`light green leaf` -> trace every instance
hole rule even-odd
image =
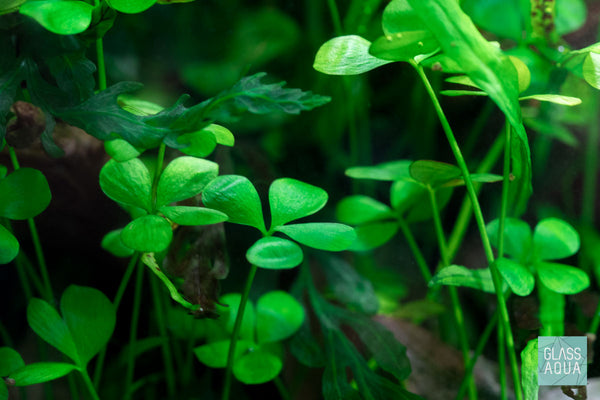
[[[106,234],[102,240],[101,245],[102,248],[117,257],[127,257],[131,256],[134,252],[134,250],[126,246],[121,239],[121,235],[122,229],[118,229],[110,232]]]
[[[532,234],[531,229],[527,223],[521,220],[514,218],[505,218],[504,235],[504,252],[509,255],[522,262],[528,262],[527,258],[528,258],[532,242]],[[496,247],[498,246],[499,235],[499,220],[495,219],[487,224],[486,230],[492,244]]]
[[[516,2],[501,0],[465,0],[460,3],[463,8],[473,19],[477,25],[486,30],[497,35],[502,38],[509,38],[515,41],[521,41],[524,28],[522,25],[522,18],[518,3]]]
[[[121,163],[114,160],[109,160],[104,166],[100,172],[100,186],[104,193],[114,201],[138,207],[150,212],[152,208],[151,203],[151,193],[152,179],[148,169],[140,159],[135,158]]]
[[[0,377],[9,376],[11,372],[12,372],[24,366],[25,363],[19,353],[13,349],[9,347],[0,347]]]
[[[269,201],[272,219],[271,224],[271,230],[277,227],[296,219],[311,215],[323,208],[328,199],[327,193],[322,189],[312,185],[290,178],[282,178],[274,181],[269,188]]]
[[[451,97],[466,96],[488,96],[488,94],[482,91],[470,90],[441,90],[440,94]]]
[[[564,35],[575,31],[581,28],[585,24],[587,13],[586,3],[582,0],[556,0],[555,13],[556,13],[555,18],[556,31],[558,35]]]
[[[275,230],[285,234],[295,240],[307,246],[322,250],[331,251],[340,251],[348,249],[356,238],[354,229],[346,225],[335,223],[306,223],[302,224],[296,224],[280,226]]]
[[[282,291],[272,291],[260,297],[256,305],[256,330],[258,343],[274,342],[286,339],[292,335],[299,329],[303,322],[305,317],[305,313],[303,307],[294,297],[287,293]]]
[[[504,279],[514,293],[520,296],[527,296],[533,291],[535,284],[535,279],[532,273],[524,266],[519,263],[509,259],[503,258],[496,259],[496,266]]]
[[[554,292],[562,294],[575,294],[580,292],[589,287],[590,283],[589,278],[585,272],[577,268],[559,263],[538,262],[535,265],[539,277],[542,283],[549,289]]]
[[[372,44],[367,40],[359,36],[353,35],[335,37],[322,45],[315,56],[314,69],[325,74],[336,75],[354,75],[366,72],[391,62],[391,61],[382,60],[369,54],[369,46]]]
[[[198,225],[207,225],[214,224],[226,221],[228,219],[227,215],[219,211],[202,207],[178,206],[166,206],[160,208],[159,211],[172,221],[180,225],[189,225],[193,226]]]
[[[426,160],[419,160],[412,163],[409,168],[410,173],[412,178],[421,183],[434,187],[443,185],[449,181],[457,179],[461,176],[461,171],[457,166],[441,162]]]
[[[219,298],[219,304],[225,304],[226,306],[218,305],[219,309],[223,316],[222,322],[224,322],[227,332],[232,333],[234,328],[235,322],[239,309],[241,298],[241,294],[237,293],[229,293]],[[252,302],[248,301],[245,308],[240,331],[240,338],[255,342],[255,327],[256,315],[254,306]]]
[[[18,255],[20,246],[18,241],[11,232],[8,231],[4,226],[0,225],[0,264],[6,264],[10,262]]]
[[[370,223],[358,226],[355,228],[356,238],[354,242],[349,246],[348,250],[355,251],[367,251],[380,246],[388,242],[393,237],[394,237],[398,230],[398,224],[394,221],[390,221],[386,222],[378,222]]]
[[[108,4],[113,8],[118,11],[123,13],[130,14],[140,13],[146,10],[152,6],[157,0],[107,0]]]
[[[582,100],[576,97],[565,96],[561,95],[549,94],[537,94],[518,98],[521,100],[536,99],[534,100],[549,102],[561,105],[570,106],[575,106],[581,104]]]
[[[584,61],[583,66],[583,76],[586,81],[592,86],[597,89],[600,89],[600,54],[595,52],[589,52]]]
[[[205,188],[202,194],[202,200],[205,206],[225,213],[229,218],[228,222],[252,226],[258,229],[264,234],[266,234],[266,229],[264,223],[261,202],[256,190],[250,181],[243,176],[231,175],[220,176],[209,183]]]
[[[393,183],[390,192],[390,198],[392,207],[400,214],[403,214],[415,205],[425,203],[429,211],[430,208],[427,189],[420,183],[418,183],[411,179],[402,179]]]
[[[530,340],[525,348],[521,353],[522,366],[521,367],[521,380],[525,399],[530,400],[537,400],[539,391],[538,380],[538,340],[537,339]]]
[[[132,145],[128,142],[122,139],[114,139],[110,140],[104,141],[104,146],[106,153],[116,161],[120,162],[124,162],[133,159],[137,157],[141,154],[143,150],[137,148]]]
[[[370,54],[380,59],[394,61],[405,61],[414,60],[417,56],[430,53],[439,48],[439,44],[432,34],[427,30],[418,30],[416,31],[405,31],[386,35],[379,38],[372,43],[369,49]]]
[[[515,68],[517,72],[518,80],[518,87],[519,93],[521,93],[528,89],[531,83],[531,73],[527,65],[519,58],[515,56],[509,55],[509,58]]]
[[[206,131],[210,131],[215,137],[218,144],[224,145],[229,147],[234,146],[235,142],[234,136],[230,130],[223,126],[216,124],[210,124],[202,130]]]
[[[363,166],[352,167],[346,170],[346,175],[355,179],[366,179],[386,181],[395,181],[404,178],[410,178],[409,167],[412,161],[408,160],[401,160],[397,161],[394,161],[383,163],[373,166],[361,167]]]
[[[160,279],[168,290],[170,295],[173,300],[180,304],[184,307],[194,312],[199,309],[199,305],[194,305],[187,301],[179,292],[177,288],[169,279],[158,265],[154,256],[154,253],[144,253],[141,258],[142,262]]]
[[[246,253],[246,257],[249,262],[263,268],[270,269],[287,269],[295,267],[301,263],[303,259],[303,253],[301,248],[295,243],[286,239],[275,237],[267,237],[260,239],[251,246]]]
[[[159,252],[166,249],[169,245],[172,239],[172,228],[168,221],[161,217],[156,215],[146,215],[131,222],[124,228],[121,234],[121,239],[126,246],[141,252]]]
[[[579,236],[576,230],[569,224],[557,218],[548,218],[539,222],[535,229],[533,236],[533,251],[536,258],[542,260],[549,260],[565,258],[573,255],[579,250],[580,244]]]
[[[258,350],[246,354],[236,361],[233,370],[234,376],[243,383],[248,384],[260,384],[268,382],[275,378],[281,371],[283,364],[281,359],[272,353],[262,350]]]
[[[337,204],[336,213],[337,219],[343,223],[354,225],[359,225],[388,218],[393,217],[392,210],[386,205],[370,197],[361,195],[347,196]]]
[[[157,188],[157,193],[156,206],[161,207],[170,203],[190,198],[200,193],[205,186],[218,175],[218,164],[210,161],[194,157],[184,156],[177,158],[170,162],[161,175]]]
[[[77,368],[75,365],[67,363],[55,362],[39,362],[27,365],[17,370],[10,374],[10,378],[15,379],[15,386],[26,386],[50,381],[66,375]]]
[[[384,10],[382,18],[382,27],[385,34],[388,35],[401,32],[412,31],[425,30],[426,26],[408,3],[406,0],[391,0]]]
[[[116,312],[112,303],[103,293],[95,288],[71,285],[63,293],[60,304],[61,312],[75,343],[81,363],[81,367],[85,367],[91,358],[95,356],[108,342],[113,332],[116,321]]]
[[[21,168],[11,173],[5,178],[0,180],[0,216],[15,220],[23,220],[37,216],[46,209],[51,200],[51,192],[47,181],[44,175],[40,171],[30,168]]]
[[[76,364],[80,364],[80,359],[77,350],[75,342],[67,325],[55,309],[43,300],[35,298],[31,299],[27,309],[27,319],[29,324],[33,331],[45,341],[73,360]]]
[[[215,136],[205,128],[199,131],[182,134],[177,137],[177,142],[187,146],[179,149],[182,152],[190,156],[199,157],[206,157],[212,153],[216,147],[217,143]]]
[[[195,348],[194,353],[199,361],[211,368],[225,368],[227,364],[228,353],[229,353],[230,340],[224,340],[206,344]],[[252,349],[255,345],[251,342],[246,340],[238,340],[236,345],[235,358],[237,360],[245,353]]]
[[[469,269],[463,266],[452,265],[442,268],[431,280],[428,286],[446,285],[468,287],[480,290],[489,293],[495,293],[495,289],[489,269]]]
[[[28,1],[20,7],[19,12],[34,19],[50,32],[61,35],[72,35],[80,33],[86,30],[90,25],[92,18],[93,6],[83,1],[59,0],[42,0],[40,1]]]

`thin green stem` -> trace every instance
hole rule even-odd
[[[408,225],[405,220],[401,216],[397,220],[399,226],[411,250],[423,277],[426,284],[428,284],[432,277],[431,273],[423,255]]]
[[[600,326],[600,300],[599,300],[595,313],[590,325],[588,332],[592,333],[597,334]]]
[[[132,387],[135,365],[135,347],[136,343],[140,309],[141,305],[142,290],[144,267],[143,263],[137,263],[137,269],[134,293],[134,300],[131,321],[128,353],[125,380],[124,398],[127,399],[131,398],[132,392]]]
[[[327,0],[327,4],[330,12],[334,28],[334,32],[336,36],[340,36],[343,35],[343,29],[341,20],[339,10],[335,1],[336,0]]]
[[[511,143],[511,127],[507,120],[505,126],[505,138],[506,136],[505,144],[504,157],[503,176],[502,195],[501,210],[499,219],[498,234],[498,258],[503,257],[504,251],[504,229],[507,212],[510,181],[510,165]]]
[[[232,374],[233,365],[235,357],[235,351],[246,305],[252,285],[255,276],[258,268],[258,267],[252,263],[248,276],[241,298],[237,313],[231,338],[230,339],[230,343],[225,374],[224,384],[222,396],[222,400],[228,400],[230,394]]]
[[[501,400],[507,400],[507,392],[506,365],[505,346],[504,329],[502,324],[499,324],[497,329],[498,345],[498,353],[499,375],[499,380],[501,392]]]
[[[106,71],[104,53],[103,48],[103,39],[99,37],[96,41],[97,69],[98,67],[98,87],[100,91],[106,90],[107,86]]]
[[[164,161],[166,146],[163,141],[160,145],[158,150],[157,161],[154,177],[152,185],[152,201],[153,207],[156,202],[157,192],[157,188],[160,177],[162,173]]]
[[[81,369],[80,372],[84,382],[89,392],[92,399],[95,400],[100,400],[100,399],[92,382],[88,373],[85,369]]]
[[[285,400],[289,400],[292,398],[291,397],[285,385],[279,376],[277,376],[273,381],[277,388],[281,397],[281,399]]]

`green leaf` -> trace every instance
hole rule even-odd
[[[600,54],[595,52],[589,52],[585,58],[583,65],[583,76],[586,81],[592,86],[597,89],[600,89]]]
[[[558,35],[564,35],[575,31],[581,28],[585,24],[587,13],[586,3],[582,0],[556,0],[555,13],[555,19],[556,31]]]
[[[207,225],[214,224],[226,221],[228,219],[227,215],[219,211],[201,207],[177,206],[166,206],[159,209],[159,211],[172,221],[180,225],[189,225],[193,226],[198,225]]]
[[[561,294],[575,294],[580,292],[589,287],[590,283],[588,275],[583,271],[574,267],[557,263],[539,262],[534,264],[542,284],[552,291]]]
[[[206,344],[195,348],[194,353],[199,361],[211,368],[225,368],[227,365],[227,361],[229,350],[230,340],[224,340]],[[235,358],[237,361],[244,354],[255,347],[254,343],[246,340],[238,340],[236,345]]]
[[[109,160],[100,171],[100,186],[103,191],[108,197],[117,202],[126,204],[141,208],[149,212],[152,210],[151,199],[151,195],[152,179],[147,168],[141,160],[135,158],[128,161],[120,162]]]
[[[522,262],[528,262],[528,259],[532,243],[532,234],[531,229],[527,223],[521,220],[514,218],[505,218],[504,235],[504,252],[509,255]],[[499,220],[496,219],[487,224],[486,230],[492,244],[496,247],[498,247],[499,234]]]
[[[274,342],[286,339],[295,333],[300,327],[304,321],[305,315],[304,309],[298,301],[288,293],[281,291],[272,291],[260,297],[256,305],[256,331],[258,343]]]
[[[561,105],[570,106],[575,106],[581,104],[582,102],[581,98],[560,95],[550,94],[538,94],[534,95],[531,95],[519,98],[519,100],[524,100],[533,99],[535,100],[549,102]]]
[[[230,147],[235,145],[235,140],[234,136],[230,130],[223,126],[215,124],[210,124],[202,130],[205,131],[211,132],[216,139],[216,143]]]
[[[227,306],[219,306],[220,311],[223,313],[224,317],[222,321],[225,325],[227,332],[232,333],[234,328],[235,322],[239,309],[241,298],[241,294],[237,293],[229,293],[219,298],[219,303]],[[248,301],[245,308],[240,331],[240,338],[255,342],[255,327],[256,315],[254,306],[252,302]]]
[[[367,251],[380,246],[388,242],[393,237],[394,237],[398,230],[398,224],[394,221],[387,221],[382,222],[375,222],[362,225],[355,227],[356,239],[347,250],[358,251]]]
[[[55,309],[43,300],[35,298],[30,300],[27,310],[27,319],[29,324],[33,331],[45,341],[73,360],[76,364],[80,364],[80,360],[75,342],[67,325]]]
[[[538,342],[537,338],[528,342],[525,348],[521,353],[522,366],[521,367],[521,381],[525,399],[530,400],[538,400],[538,394],[539,390],[538,381]]]
[[[535,279],[532,273],[524,266],[519,263],[509,259],[503,258],[496,259],[496,266],[506,282],[514,293],[520,296],[527,296],[533,291],[535,284]]]
[[[0,377],[9,376],[11,372],[12,372],[24,366],[25,363],[19,353],[13,349],[9,347],[0,347]]]
[[[469,269],[463,266],[452,265],[443,268],[429,281],[429,287],[443,285],[468,287],[480,290],[489,293],[495,293],[495,289],[489,269]]]
[[[428,197],[428,193],[425,187],[421,184],[416,182],[411,179],[402,179],[393,183],[390,192],[390,199],[392,207],[401,215],[403,214],[414,206],[425,203],[425,204],[431,215]]]
[[[352,35],[335,37],[323,44],[319,49],[315,57],[313,68],[320,72],[331,75],[354,75],[366,72],[391,62],[375,57],[369,53],[369,47],[372,43],[360,36]]]
[[[482,91],[468,90],[441,90],[440,94],[451,97],[466,96],[488,96],[488,94]]]
[[[400,32],[411,31],[425,30],[426,26],[415,11],[411,7],[406,0],[391,0],[384,10],[382,18],[382,27],[385,35],[388,35]]]
[[[0,225],[0,264],[6,264],[10,262],[18,255],[20,246],[18,241],[11,232],[7,230],[4,226]]]
[[[0,15],[2,15],[18,11],[19,7],[27,0],[3,0],[1,1],[0,2]]]
[[[142,99],[130,94],[123,94],[118,96],[118,102],[121,107],[125,110],[133,114],[140,116],[145,116],[154,115],[159,113],[165,109],[161,106],[153,102]]]
[[[116,321],[116,312],[112,303],[102,292],[93,288],[74,285],[70,285],[63,293],[60,304],[61,312],[75,343],[78,352],[82,367],[85,367],[91,358],[95,356],[108,342],[113,332]]]
[[[394,61],[405,61],[414,60],[417,56],[430,53],[439,48],[439,44],[432,34],[427,30],[417,30],[415,31],[407,31],[390,34],[381,37],[374,41],[368,50],[370,54],[380,59]]]
[[[377,282],[373,275],[383,271],[379,269],[376,271],[369,271],[369,275],[360,274],[348,263],[341,258],[332,256],[324,258],[323,266],[322,270],[326,277],[328,283],[328,287],[336,301],[345,305],[349,308],[370,315],[376,314],[379,308],[379,301],[377,297],[379,290],[376,293],[372,282]],[[398,284],[397,288],[401,289],[402,282],[395,281],[391,285]],[[385,283],[390,282],[388,278]]]
[[[184,156],[177,158],[170,162],[162,173],[158,183],[157,192],[156,206],[161,207],[170,203],[190,198],[200,193],[205,186],[218,175],[218,164],[210,161],[193,157]]]
[[[409,167],[412,161],[408,160],[399,160],[390,162],[382,163],[375,166],[360,167],[353,167],[346,170],[346,175],[355,179],[366,179],[386,181],[395,181],[404,178],[410,178]]]
[[[523,120],[526,126],[540,134],[560,141],[572,147],[578,146],[579,142],[577,138],[573,133],[570,128],[556,122],[550,121],[547,118],[544,117],[540,118],[527,118]]]
[[[94,63],[86,58],[84,50],[76,52],[71,52],[50,57],[46,61],[51,73],[60,89],[68,96],[70,104],[77,104],[86,100],[94,94],[95,84],[94,74],[96,71],[96,67]]]
[[[409,168],[410,173],[412,178],[421,183],[434,187],[442,185],[461,176],[461,172],[458,167],[450,164],[435,161],[423,160],[419,160],[412,163]]]
[[[519,42],[522,40],[522,31],[523,31],[521,11],[517,2],[507,2],[503,0],[464,0],[461,4],[466,13],[470,15],[474,22],[483,29],[492,33],[502,38],[509,38]]]
[[[183,134],[177,137],[177,142],[187,146],[181,148],[180,151],[190,156],[199,157],[206,157],[212,153],[216,147],[217,141],[213,133],[204,128],[203,130]]]
[[[153,253],[144,253],[141,258],[142,262],[160,279],[168,290],[170,295],[172,299],[186,308],[193,312],[198,310],[198,305],[193,305],[183,297],[175,286],[164,273],[157,263]]]
[[[580,240],[577,231],[569,224],[557,218],[548,218],[539,222],[535,229],[533,236],[533,251],[536,259],[547,260],[560,259],[574,255],[579,250],[580,244]]]
[[[40,171],[30,168],[21,168],[11,173],[5,178],[0,180],[0,216],[15,220],[23,220],[34,217],[44,211],[51,201],[51,192],[47,181],[44,175]]]
[[[281,359],[272,353],[260,349],[256,351],[250,352],[238,359],[234,365],[233,370],[234,376],[243,383],[248,384],[260,384],[268,382],[274,379],[281,371],[283,364]]]
[[[231,175],[218,176],[204,188],[202,195],[202,200],[205,206],[225,213],[229,218],[228,222],[252,226],[258,229],[264,234],[266,234],[266,229],[264,223],[261,202],[256,190],[250,181],[243,176]]]
[[[277,227],[276,230],[285,234],[295,240],[307,246],[322,250],[331,251],[340,251],[348,249],[356,238],[354,229],[346,225],[335,223],[304,223],[300,224],[285,225]]]
[[[112,254],[117,257],[128,257],[134,254],[134,250],[126,246],[121,239],[121,235],[122,229],[118,229],[108,232],[103,238],[101,243],[101,247]]]
[[[67,363],[53,362],[39,362],[27,365],[17,370],[10,374],[10,378],[15,379],[15,386],[26,386],[50,381],[64,376],[77,368],[75,365]]]
[[[337,204],[336,212],[336,216],[338,220],[344,223],[352,225],[360,225],[366,223],[393,217],[391,209],[386,205],[370,197],[361,195],[347,196]]]
[[[542,326],[539,332],[539,336],[564,336],[565,308],[565,296],[550,289],[543,284],[539,284],[537,289],[540,304],[538,316]]]
[[[104,147],[107,154],[116,161],[121,162],[128,161],[137,157],[142,153],[142,150],[138,149],[130,144],[126,141],[122,139],[114,139],[112,140],[106,140],[104,143]]]
[[[146,10],[152,6],[157,0],[107,0],[110,6],[116,10],[123,13],[130,14],[140,13]]]
[[[72,35],[80,33],[86,30],[90,25],[92,18],[93,6],[83,1],[75,0],[42,0],[40,1],[28,1],[20,7],[19,12],[34,19],[50,32],[61,35]]]
[[[274,181],[269,188],[269,201],[271,212],[271,230],[292,221],[315,213],[324,207],[328,199],[327,193],[322,189],[312,185],[290,178],[282,178]]]
[[[146,215],[132,221],[124,228],[121,234],[121,239],[126,246],[141,252],[159,252],[166,249],[169,245],[172,239],[172,228],[168,221],[161,217],[156,215]]]
[[[287,269],[295,267],[301,263],[303,259],[303,253],[301,248],[295,243],[286,239],[275,237],[263,237],[256,242],[247,250],[246,257],[250,263],[266,269]]]

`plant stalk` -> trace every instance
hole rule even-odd
[[[128,352],[126,374],[125,378],[124,399],[130,399],[132,394],[132,385],[134,376],[135,362],[135,350],[139,317],[141,305],[142,289],[144,268],[145,268],[143,264],[137,262],[137,270],[135,283],[134,298],[130,329],[129,345]]]
[[[81,369],[80,372],[86,387],[88,390],[92,399],[95,400],[100,400],[100,399],[92,382],[88,373],[85,369]]]

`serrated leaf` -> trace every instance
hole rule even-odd
[[[69,104],[77,104],[86,100],[94,94],[95,83],[94,74],[96,71],[96,67],[94,63],[85,57],[85,51],[78,52],[70,52],[47,58],[47,63],[51,73],[60,89],[69,96]]]
[[[354,225],[359,225],[388,218],[393,217],[391,209],[386,205],[370,197],[362,195],[347,196],[337,204],[336,211],[336,218],[343,223]]]
[[[258,229],[266,235],[266,229],[264,223],[261,202],[256,190],[250,181],[243,176],[231,175],[218,176],[204,188],[202,195],[202,200],[205,206],[218,210],[226,214],[229,218],[228,222],[252,226]]]
[[[356,238],[354,229],[346,225],[335,223],[304,223],[302,224],[295,224],[279,226],[275,230],[283,233],[295,240],[307,246],[322,250],[331,251],[340,251],[348,249]]]
[[[355,227],[356,239],[352,243],[348,249],[352,251],[367,251],[380,246],[388,242],[393,237],[394,237],[398,230],[398,224],[393,221],[386,221],[382,222],[375,222],[362,225]]]
[[[354,75],[363,73],[392,62],[375,57],[369,53],[369,47],[371,42],[357,35],[348,35],[334,38],[323,44],[319,49],[315,57],[313,68],[320,72],[331,75]]]
[[[298,301],[288,293],[281,291],[272,291],[260,297],[256,304],[256,331],[258,343],[274,342],[286,339],[295,333],[303,323],[305,316],[304,309]]]
[[[34,19],[50,32],[61,35],[72,35],[80,33],[86,30],[91,23],[92,17],[93,6],[85,2],[76,0],[43,0],[39,1],[31,1],[27,2],[20,7],[19,12]]]
[[[158,183],[157,190],[156,206],[159,207],[178,201],[187,199],[200,193],[205,186],[218,175],[218,164],[207,160],[186,156],[176,158],[170,162],[162,173]]]
[[[194,353],[199,361],[211,368],[225,368],[227,364],[228,353],[229,353],[230,340],[224,340],[206,344],[195,348]],[[255,346],[252,342],[245,340],[237,340],[235,360],[239,359],[242,355]]]
[[[467,287],[477,289],[489,293],[495,293],[494,284],[489,269],[469,269],[465,267],[456,265],[451,265],[441,269],[429,282],[429,286],[445,285]]]
[[[10,373],[24,366],[25,363],[19,353],[13,349],[9,347],[0,347],[0,376],[4,377],[10,375]]]
[[[116,321],[116,312],[112,303],[103,293],[94,288],[72,285],[66,289],[61,298],[60,307],[65,322],[73,338],[83,367],[107,344],[113,332]]]
[[[172,221],[180,225],[189,225],[193,226],[200,225],[207,225],[214,224],[226,221],[228,219],[227,215],[219,211],[201,207],[177,206],[166,206],[159,209],[159,211]]]
[[[268,382],[274,379],[281,371],[283,364],[281,359],[272,353],[260,349],[254,352],[250,352],[239,358],[234,365],[233,370],[234,376],[243,383],[248,384],[260,384]]]
[[[548,218],[539,222],[534,231],[533,236],[533,253],[536,258],[542,260],[551,260],[565,258],[573,255],[579,250],[580,244],[579,234],[571,225],[557,218]]]
[[[394,61],[407,61],[414,60],[417,56],[430,53],[439,48],[439,44],[432,34],[427,30],[418,30],[416,31],[407,31],[390,34],[380,37],[372,43],[369,49],[370,54],[380,59]]]
[[[121,239],[121,235],[122,229],[118,229],[108,232],[103,238],[101,243],[101,247],[112,254],[117,257],[128,257],[134,254],[134,250],[126,246]]]
[[[527,296],[533,291],[535,284],[535,279],[532,273],[524,266],[519,263],[509,259],[504,258],[500,258],[495,261],[498,270],[513,292],[520,296]]]
[[[228,333],[232,334],[239,309],[241,298],[241,294],[237,293],[229,293],[219,298],[219,309],[224,317],[222,322],[223,322]],[[250,301],[248,301],[245,308],[239,335],[241,339],[245,339],[255,343],[255,326],[256,316],[254,304]]]
[[[141,208],[149,212],[152,210],[151,199],[152,179],[147,168],[141,160],[135,158],[121,163],[110,159],[101,170],[99,178],[100,186],[104,193],[114,201]]]
[[[549,102],[561,105],[570,106],[575,106],[581,104],[582,100],[576,97],[565,96],[561,95],[549,94],[534,94],[536,95],[531,95],[519,98],[519,100],[524,100],[533,99],[535,100]]]
[[[27,386],[50,381],[66,375],[77,368],[75,365],[67,363],[53,362],[40,362],[29,364],[17,370],[10,374],[10,378],[15,379],[15,386]]]
[[[349,264],[339,257],[326,257],[322,270],[326,277],[329,289],[332,293],[335,299],[349,308],[370,315],[376,314],[379,308],[379,303],[376,292],[373,286],[372,281],[374,282],[373,276],[364,276],[360,274]],[[393,282],[392,284],[397,283],[401,286],[401,282]]]
[[[386,181],[395,181],[404,178],[410,178],[409,167],[412,161],[408,160],[398,160],[400,161],[395,161],[383,163],[373,166],[360,166],[348,168],[345,173],[348,176],[355,179],[368,179]]]
[[[531,229],[527,223],[521,220],[514,218],[505,218],[504,235],[504,252],[518,260],[523,262],[527,262],[532,243],[532,234]],[[499,220],[496,219],[487,224],[486,229],[491,242],[496,247],[498,246],[499,234]]]
[[[590,283],[589,278],[585,272],[577,268],[559,263],[538,262],[535,265],[538,275],[543,285],[554,292],[562,294],[575,294],[580,292],[589,287]]]
[[[110,6],[116,10],[123,13],[130,14],[140,13],[146,10],[152,6],[157,0],[107,0]]]
[[[18,241],[11,232],[7,230],[4,226],[0,225],[0,264],[6,264],[10,262],[18,255],[20,246]]]
[[[275,237],[265,237],[254,243],[248,250],[246,254],[247,259],[250,263],[266,269],[287,269],[295,267],[301,263],[303,259],[303,253],[301,248],[295,243],[286,239]]]
[[[44,211],[51,201],[51,192],[47,181],[44,175],[40,171],[30,168],[21,168],[14,171],[5,178],[0,180],[0,216],[15,220],[23,220],[34,217]]]
[[[292,221],[315,213],[324,207],[328,199],[327,193],[321,188],[290,178],[281,178],[274,181],[269,188],[269,201],[271,212],[271,230]]]
[[[123,230],[121,234],[121,239],[126,246],[141,252],[159,252],[166,249],[172,241],[172,228],[168,221],[161,217],[156,215],[147,215],[136,219],[128,224]]]

